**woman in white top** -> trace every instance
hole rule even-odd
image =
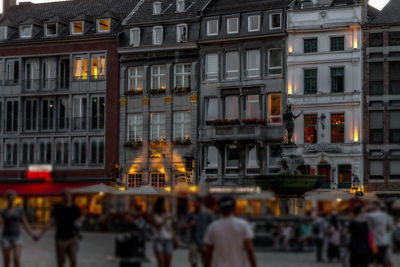
[[[174,234],[172,226],[172,216],[166,212],[165,205],[165,198],[158,198],[155,204],[153,209],[153,213],[151,217],[151,221],[155,227],[155,231],[153,243],[153,248],[157,259],[158,267],[170,267],[172,260],[172,254],[174,247]]]

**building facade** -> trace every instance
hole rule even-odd
[[[375,191],[378,195],[385,196],[394,196],[400,194],[400,134],[399,136],[400,122],[400,20],[398,14],[400,10],[400,5],[398,1],[390,1],[386,7],[380,12],[370,7],[368,21],[363,30],[364,56],[364,121],[365,151],[364,155],[365,177],[367,183],[367,191]]]
[[[294,142],[298,145],[298,154],[303,156],[308,173],[325,175],[324,188],[351,188],[353,175],[357,175],[361,181],[363,176],[362,147],[363,138],[362,129],[363,125],[362,116],[362,34],[361,30],[362,16],[362,5],[354,2],[330,1],[314,1],[307,3],[300,3],[294,2],[287,15],[288,42],[287,47],[287,96],[293,112],[298,117],[295,122]]]
[[[123,37],[118,52],[120,56],[120,110],[119,161],[123,169],[124,184],[130,187],[135,187],[149,184],[156,187],[173,186],[187,186],[196,183],[197,161],[197,135],[199,76],[198,47],[196,43],[199,35],[200,20],[199,13],[209,1],[201,0],[188,1],[180,0],[170,0],[158,1],[147,0],[140,1],[123,23]]]
[[[200,162],[199,171],[209,185],[220,186],[242,186],[254,184],[253,177],[264,174],[273,173],[280,170],[279,156],[281,143],[283,138],[282,109],[285,102],[284,92],[285,82],[285,59],[284,55],[285,39],[285,10],[290,1],[238,1],[214,0],[202,13],[201,29],[199,41],[200,51],[200,58],[199,127],[199,146],[198,155]]]

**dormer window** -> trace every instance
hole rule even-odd
[[[207,23],[207,36],[214,36],[218,35],[218,20],[216,19],[214,20],[208,20]]]
[[[176,11],[179,12],[184,12],[185,10],[185,0],[177,0],[176,3]]]
[[[106,32],[110,32],[110,29],[111,21],[108,17],[108,19],[101,19],[97,20],[97,32],[101,32],[99,33]]]
[[[56,36],[57,34],[57,23],[47,23],[45,26],[45,36],[48,37]]]
[[[84,22],[82,21],[75,21],[77,22],[72,22],[71,25],[71,31],[72,35],[79,35],[83,34],[84,26]]]
[[[130,45],[135,47],[140,45],[140,29],[138,28],[134,28],[130,30]]]
[[[260,15],[252,15],[248,17],[248,31],[250,32],[259,31],[260,29]]]
[[[156,15],[160,14],[161,12],[161,2],[154,2],[153,5],[153,14]]]
[[[273,13],[275,14],[270,14],[270,28],[271,30],[276,29],[281,29],[282,25],[280,24],[282,24],[281,19],[281,14],[279,13]]]
[[[157,26],[153,28],[153,45],[158,45],[162,44],[163,38],[163,27],[159,26]]]
[[[32,36],[32,25],[25,25],[20,27],[20,37],[23,38],[31,38]]]
[[[0,41],[3,41],[7,39],[7,26],[1,26],[0,29]]]
[[[187,36],[188,32],[187,29],[187,25],[185,24],[179,24],[181,25],[177,25],[177,41],[178,43],[187,42]]]

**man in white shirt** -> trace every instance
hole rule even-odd
[[[256,267],[257,265],[252,240],[254,237],[253,231],[247,221],[233,216],[235,208],[235,200],[231,197],[222,197],[219,203],[220,209],[222,214],[222,218],[212,223],[208,228],[203,241],[208,245],[208,255],[206,267],[246,267],[246,253],[251,267]]]

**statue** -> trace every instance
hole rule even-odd
[[[293,137],[294,127],[294,120],[296,119],[303,114],[303,111],[297,115],[292,114],[291,105],[287,105],[287,107],[286,111],[283,116],[283,120],[287,133],[287,143],[289,144],[293,144],[292,137]]]

